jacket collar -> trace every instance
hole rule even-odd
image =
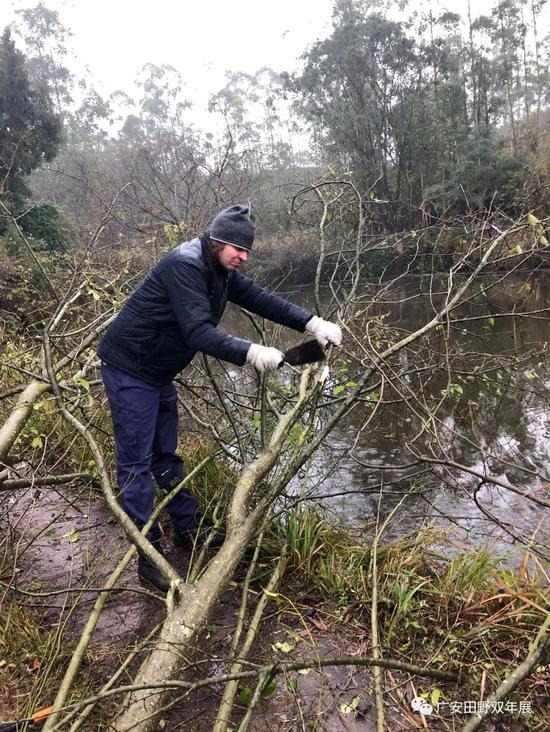
[[[203,260],[208,268],[213,273],[221,274],[224,278],[228,278],[229,272],[224,269],[214,257],[211,250],[211,245],[209,236],[205,233],[198,237],[201,243]]]

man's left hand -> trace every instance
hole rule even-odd
[[[313,316],[308,322],[305,327],[306,331],[314,336],[323,348],[330,344],[338,346],[342,343],[342,332],[339,326],[333,322],[327,321],[317,316]]]

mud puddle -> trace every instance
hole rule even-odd
[[[97,589],[101,588],[128,548],[128,542],[113,520],[101,496],[86,486],[75,484],[69,487],[27,489],[14,493],[7,499],[2,516],[3,531],[8,531],[16,569],[11,584],[17,588],[16,596],[20,605],[39,610],[46,623],[59,621],[60,614],[68,615],[66,631],[70,636],[78,635],[97,596]],[[162,604],[140,593],[143,589],[136,576],[134,559],[125,571],[102,614],[91,645],[123,645],[134,637],[148,620],[152,609]]]

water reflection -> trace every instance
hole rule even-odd
[[[370,527],[376,514],[380,485],[384,485],[381,507],[382,518],[390,513],[405,491],[414,490],[390,526],[389,536],[414,532],[426,521],[454,529],[458,538],[476,547],[491,541],[495,552],[514,554],[515,539],[487,517],[471,497],[479,480],[469,474],[439,466],[413,466],[400,471],[394,467],[414,462],[414,454],[444,455],[458,463],[525,491],[540,489],[541,484],[549,483],[550,433],[549,405],[550,375],[546,357],[530,355],[549,341],[550,278],[545,275],[508,278],[504,285],[494,277],[482,279],[476,285],[476,294],[454,311],[448,324],[455,353],[453,380],[456,393],[437,412],[437,442],[429,432],[423,434],[419,412],[414,409],[424,403],[433,407],[449,389],[449,374],[437,367],[430,374],[413,371],[419,353],[413,349],[402,350],[398,360],[403,373],[400,390],[411,395],[407,405],[402,402],[386,405],[366,431],[360,434],[351,455],[350,449],[366,418],[368,408],[362,405],[343,420],[312,459],[302,480],[297,479],[292,487],[299,494],[302,481],[324,507],[347,524]],[[446,284],[419,277],[400,281],[399,286],[386,293],[385,303],[368,303],[370,319],[385,314],[387,322],[409,333],[431,319],[445,298]],[[528,540],[533,535],[542,546],[550,544],[550,527],[545,509],[500,487],[483,484],[476,495],[478,504],[516,534]],[[253,337],[247,320],[230,311],[223,326],[239,335]],[[295,301],[312,306],[314,297],[308,287],[285,294]],[[284,331],[286,342],[275,344],[284,348],[300,340],[300,336]],[[498,369],[490,359],[497,354],[503,361]],[[442,348],[444,344],[431,340],[430,349]],[[519,368],[512,368],[517,357],[525,357]],[[505,314],[515,311],[517,318]]]

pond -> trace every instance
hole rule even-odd
[[[390,399],[369,427],[361,431],[367,407],[362,404],[337,426],[291,489],[297,493],[305,489],[341,521],[356,528],[372,529],[379,504],[381,519],[389,514],[405,493],[410,493],[394,515],[385,538],[414,533],[427,522],[445,529],[458,548],[488,546],[494,554],[507,556],[512,565],[524,550],[518,544],[531,541],[539,556],[547,556],[550,536],[549,511],[505,488],[485,483],[478,489],[475,502],[472,493],[481,480],[468,472],[435,465],[402,467],[413,462],[414,454],[442,456],[482,475],[489,475],[524,492],[535,491],[547,500],[550,496],[550,372],[544,348],[549,339],[550,276],[543,274],[535,276],[508,276],[502,283],[497,276],[480,279],[473,288],[486,290],[461,305],[454,313],[451,340],[455,353],[451,384],[444,368],[422,377],[414,374],[416,351],[404,349],[398,357],[404,373],[400,378],[401,391],[413,393],[407,401]],[[384,302],[371,306],[370,316],[385,314],[385,323],[407,334],[430,320],[442,300],[445,284],[428,277],[409,277],[384,294]],[[436,405],[444,393],[448,396],[438,408],[435,433],[422,429],[422,404]],[[255,339],[244,319],[229,311],[222,325],[227,331]],[[307,286],[280,293],[299,304],[313,307],[312,288]],[[296,344],[296,334],[288,331],[280,336]]]

